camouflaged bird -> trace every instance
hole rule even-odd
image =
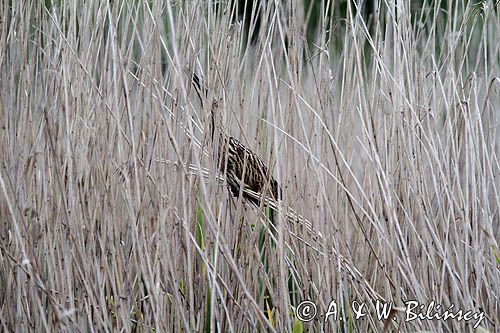
[[[210,137],[214,145],[218,171],[225,177],[227,185],[232,194],[238,198],[241,194],[243,198],[257,206],[261,204],[262,199],[269,199],[278,200],[282,195],[281,189],[277,181],[273,178],[268,169],[258,155],[253,152],[239,141],[233,137],[226,134],[220,124],[218,130],[219,134],[216,138],[215,132],[216,124],[215,118],[219,107],[219,102],[214,100],[211,106],[209,124],[209,129]],[[202,94],[208,96],[207,91],[203,86],[199,77],[196,73],[192,73],[192,82],[199,97],[202,102],[204,101]]]

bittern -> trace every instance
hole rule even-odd
[[[281,188],[278,183],[272,176],[267,167],[259,156],[235,138],[227,134],[224,130],[222,124],[219,124],[218,131],[218,136],[215,135],[216,123],[216,113],[219,107],[219,102],[215,98],[211,106],[209,118],[209,132],[210,138],[214,144],[216,155],[216,166],[220,174],[224,176],[228,187],[231,193],[238,198],[241,194],[244,199],[257,206],[263,202],[263,205],[267,205],[268,199],[277,200],[282,196]],[[188,70],[187,72],[192,76],[192,83],[203,105],[208,95],[208,91],[197,74]]]

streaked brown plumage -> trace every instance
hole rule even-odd
[[[211,106],[210,117],[209,132],[214,143],[217,161],[217,167],[220,173],[225,177],[228,188],[234,196],[238,197],[241,193],[244,199],[258,206],[260,205],[262,199],[266,199],[270,198],[276,200],[281,198],[281,189],[277,181],[273,178],[268,169],[258,155],[253,152],[239,141],[233,137],[226,134],[220,125],[218,138],[215,137],[215,114],[218,110],[219,104],[215,99]],[[192,82],[202,102],[203,102],[202,94],[207,95],[206,90],[202,85],[200,79],[196,73],[192,73]],[[250,191],[259,194],[260,200],[253,195],[249,195]]]

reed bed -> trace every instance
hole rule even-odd
[[[459,331],[494,332],[500,330],[500,161],[500,18],[498,1],[254,1],[1,1],[0,10],[0,326],[2,331],[248,332]],[[228,132],[261,156],[283,188],[283,197],[273,211],[266,207],[256,208],[230,194],[216,169],[207,130],[208,110],[198,100],[185,69],[196,71],[206,80],[210,98],[220,101],[220,119]],[[433,314],[468,312],[484,318],[408,318],[408,301],[418,302],[424,315],[434,300]],[[393,302],[388,320],[377,316],[377,304]],[[317,314],[308,321],[303,301],[314,302]],[[364,303],[363,316],[355,308]]]

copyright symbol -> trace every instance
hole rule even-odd
[[[297,319],[303,322],[308,322],[314,319],[317,313],[317,309],[315,303],[311,302],[313,301],[306,300],[300,303],[299,303],[297,307],[296,308],[296,315]]]

